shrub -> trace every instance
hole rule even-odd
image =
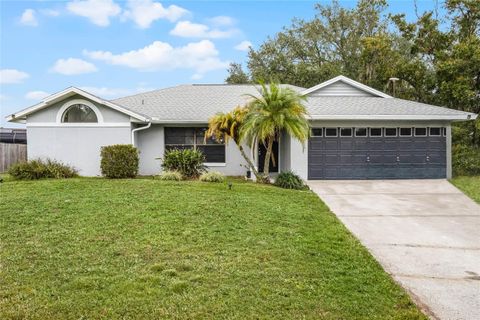
[[[308,188],[300,177],[294,173],[290,171],[285,171],[287,172],[281,172],[277,177],[274,184],[275,185],[282,188],[288,189],[292,189],[303,190],[308,189]]]
[[[136,147],[129,144],[120,144],[116,145],[105,146],[101,148],[101,173],[108,178],[132,178],[137,175],[139,166],[139,153]]]
[[[161,180],[180,181],[183,179],[182,175],[180,172],[176,171],[164,171],[157,177]]]
[[[213,171],[209,172],[207,172],[202,174],[199,179],[204,182],[213,182],[217,183],[224,182],[225,180],[225,175],[219,172]]]
[[[464,145],[454,145],[452,152],[452,163],[453,171],[454,175],[459,176],[480,175],[480,148],[472,146]]]
[[[70,166],[54,160],[48,159],[45,160],[37,159],[32,160],[15,164],[9,168],[8,172],[13,179],[24,180],[33,180],[45,178],[55,178],[59,179],[64,178],[70,178],[78,176],[78,173],[76,169]]]
[[[165,152],[162,165],[163,169],[167,171],[177,171],[181,173],[183,177],[190,179],[197,178],[199,177],[201,173],[205,172],[205,167],[203,164],[205,161],[205,157],[200,151],[191,149],[187,149],[181,150],[177,149],[173,149]]]

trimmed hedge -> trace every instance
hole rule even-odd
[[[163,169],[167,171],[176,171],[180,172],[183,177],[189,179],[194,179],[199,177],[206,169],[203,164],[205,161],[205,157],[201,151],[190,149],[173,149],[165,152],[162,165]]]
[[[8,172],[11,177],[18,180],[34,180],[46,178],[55,178],[57,179],[78,177],[78,171],[74,167],[64,164],[61,162],[49,159],[43,160],[39,159],[32,160],[15,164],[9,168]]]
[[[108,178],[133,178],[137,176],[139,167],[139,150],[130,144],[118,144],[116,145],[105,146],[101,148],[101,174]]]

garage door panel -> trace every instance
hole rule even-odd
[[[445,139],[439,138],[431,138],[428,144],[428,149],[431,150],[445,150],[446,148],[446,146]]]
[[[428,155],[429,159],[429,163],[433,165],[436,164],[446,164],[446,157],[445,153],[439,153],[441,152],[434,153],[430,152]]]
[[[353,140],[351,139],[340,138],[340,150],[345,150],[350,151],[354,149]]]
[[[338,139],[334,139],[326,138],[324,144],[324,150],[329,151],[337,151],[339,148],[339,144]]]
[[[354,141],[354,150],[357,151],[367,151],[369,148],[369,144],[367,139],[365,138],[356,138],[352,141]]]
[[[383,150],[390,151],[396,151],[398,147],[398,141],[397,139],[387,138],[384,140],[383,149]]]

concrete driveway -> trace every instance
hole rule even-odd
[[[376,181],[308,181],[310,186],[358,239],[362,242],[382,265],[387,272],[408,291],[420,307],[434,319],[480,319],[480,207],[446,180],[378,180]]]

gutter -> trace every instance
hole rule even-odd
[[[144,130],[150,128],[152,123],[151,121],[148,121],[148,124],[145,126],[133,129],[131,132],[131,143],[134,147],[135,145],[135,133],[138,131]]]

